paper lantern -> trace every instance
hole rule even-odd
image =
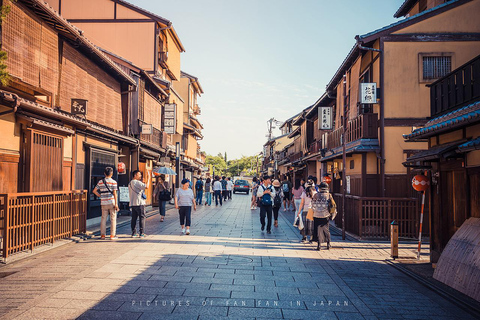
[[[118,165],[118,174],[125,174],[126,172],[126,167],[125,163],[121,162],[119,162]]]
[[[430,182],[426,176],[422,175],[417,175],[413,177],[412,182],[412,187],[417,191],[424,191],[428,189],[430,184]]]

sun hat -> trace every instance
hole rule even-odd
[[[274,187],[280,187],[280,181],[276,179],[275,179],[272,184]]]

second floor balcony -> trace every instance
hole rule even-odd
[[[348,122],[347,129],[345,135],[346,143],[352,142],[361,139],[378,139],[378,114],[374,113],[365,113],[367,114],[362,114],[353,119]],[[340,127],[331,132],[324,134],[322,138],[323,142],[323,148],[331,150],[336,148],[342,146],[342,142],[341,137],[342,137],[343,127]]]
[[[152,130],[152,134],[140,134],[140,141],[143,142],[147,143],[153,146],[164,148],[168,147],[167,146],[168,140],[167,134],[165,132],[153,127]],[[144,124],[147,124],[139,119],[139,123],[140,127]]]

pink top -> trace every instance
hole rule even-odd
[[[305,190],[304,190],[303,186],[300,186],[300,188],[298,190],[294,188],[293,188],[292,192],[294,196],[294,199],[301,199],[302,192],[303,194]]]

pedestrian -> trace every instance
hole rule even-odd
[[[168,182],[165,181],[165,174],[161,174],[157,177],[156,184],[154,191],[154,196],[158,201],[159,208],[159,212],[161,217],[160,222],[163,222],[165,218],[166,214],[166,205],[167,201],[170,201],[171,197],[171,191],[170,191]]]
[[[322,182],[319,186],[319,192],[313,196],[311,204],[313,211],[314,224],[313,231],[313,241],[317,241],[317,246],[316,250],[321,250],[321,243],[326,241],[327,247],[327,251],[330,247],[331,238],[329,228],[329,221],[334,219],[336,214],[336,204],[329,190],[328,184]]]
[[[274,221],[274,227],[278,227],[278,219],[279,211],[282,205],[282,199],[284,198],[284,194],[279,180],[274,180],[272,184],[275,190],[275,195],[273,201],[273,208],[272,206]]]
[[[112,177],[114,172],[112,167],[106,167],[104,171],[104,178],[99,181],[93,191],[96,196],[100,198],[101,202],[101,222],[100,226],[101,232],[101,239],[104,240],[106,233],[106,224],[107,216],[110,216],[110,239],[113,240],[118,239],[116,235],[116,222],[117,214],[118,210],[117,183]]]
[[[265,176],[262,183],[259,187],[257,193],[257,197],[260,198],[260,221],[262,226],[261,228],[262,232],[265,228],[265,216],[267,219],[267,223],[266,225],[268,234],[271,234],[271,228],[272,212],[273,200],[275,196],[275,190],[271,184],[271,180],[269,176]]]
[[[227,180],[227,195],[229,200],[232,200],[232,194],[233,186],[234,186],[233,182],[232,182],[230,177],[228,177]]]
[[[257,194],[258,186],[259,186],[257,177],[254,177],[252,181],[252,189],[251,206],[250,210],[254,210],[258,207],[256,207],[257,203]]]
[[[147,182],[145,183],[142,182],[142,172],[138,170],[134,170],[132,173],[133,178],[129,184],[129,190],[130,206],[132,211],[131,228],[132,232],[131,237],[138,237],[136,230],[137,217],[139,221],[139,227],[140,237],[142,238],[146,237],[145,230],[145,218],[146,220],[145,212],[146,196],[145,191],[150,183],[150,174],[147,170]]]
[[[227,195],[227,181],[225,176],[222,176],[221,184],[222,186],[222,192],[223,200],[226,201],[227,201],[228,196]]]
[[[190,182],[188,179],[183,179],[181,182],[181,188],[178,189],[175,198],[175,208],[179,210],[180,223],[182,230],[183,234],[189,235],[190,233],[192,206],[192,204],[195,211],[196,209],[196,204],[194,195],[193,190],[189,188]]]
[[[220,206],[222,206],[222,185],[218,176],[216,176],[213,185],[213,189],[215,198],[215,202],[216,206],[218,206],[218,202],[220,202]]]
[[[307,215],[309,210],[311,210],[311,202],[313,197],[316,193],[315,187],[313,184],[313,180],[309,180],[306,185],[306,189],[304,193],[303,193],[301,197],[301,201],[299,211],[302,212],[302,217],[304,228],[300,231],[302,236],[302,242],[307,241],[307,236],[310,236],[310,243],[313,242],[313,220],[307,219]]]
[[[203,194],[203,190],[204,186],[202,178],[200,177],[197,181],[195,185],[196,195],[196,203],[197,205],[201,205],[202,204]]]
[[[303,179],[297,179],[296,178],[294,187],[292,191],[294,207],[295,212],[295,216],[298,216],[299,214],[299,208],[301,200],[301,196],[304,191],[305,191],[302,183]]]
[[[207,178],[205,184],[205,199],[206,197],[205,203],[207,206],[211,206],[212,198],[212,191],[211,178]]]
[[[287,175],[283,175],[284,178],[282,182],[282,190],[284,195],[283,199],[284,209],[285,212],[290,209],[290,206],[292,201],[291,196],[292,184],[288,178]]]

